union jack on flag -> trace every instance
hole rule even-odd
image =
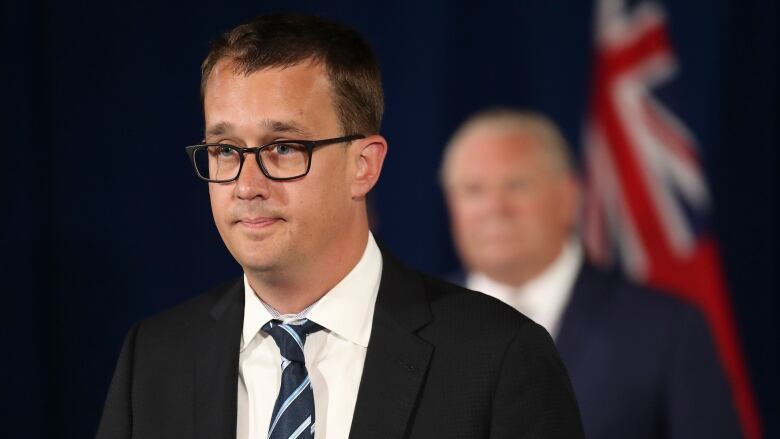
[[[659,4],[647,1],[628,9],[622,0],[602,0],[597,6],[595,53],[590,108],[585,123],[584,151],[586,193],[583,235],[588,254],[594,262],[607,266],[618,264],[629,277],[639,282],[678,294],[698,306],[706,316],[717,344],[718,352],[729,380],[745,438],[759,439],[762,433],[720,264],[717,246],[709,226],[710,196],[694,136],[670,107],[659,97],[661,89],[674,82],[678,66],[668,35],[664,11]]]

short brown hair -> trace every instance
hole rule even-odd
[[[268,68],[285,68],[307,61],[320,62],[325,66],[333,91],[333,103],[345,134],[373,134],[379,132],[384,106],[384,101],[379,68],[371,47],[355,30],[335,22],[314,16],[278,13],[260,16],[225,33],[214,42],[201,68],[201,97],[204,97],[205,87],[210,74],[217,62],[224,58],[232,58],[237,73],[248,74]]]

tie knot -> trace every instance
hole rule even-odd
[[[299,322],[294,323],[283,323],[278,320],[272,320],[263,326],[262,330],[272,336],[280,350],[282,357],[290,361],[304,363],[303,348],[307,336],[324,328],[308,319],[304,319]]]

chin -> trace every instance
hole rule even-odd
[[[508,240],[502,241],[494,241],[480,245],[479,253],[484,257],[491,259],[508,259],[516,256],[518,252],[518,248],[521,248],[520,245]]]
[[[262,272],[272,270],[282,264],[282,256],[275,247],[267,244],[265,245],[243,241],[239,243],[236,247],[230,248],[230,251],[236,261],[243,267],[245,271]]]
[[[253,255],[242,255],[236,258],[237,261],[245,271],[249,271],[257,273],[274,271],[285,264],[279,258],[269,254],[256,255],[252,254]]]
[[[264,264],[259,262],[253,261],[247,262],[241,262],[239,263],[244,271],[250,273],[266,273],[275,271],[275,266],[271,264]]]
[[[522,255],[518,254],[517,248],[505,246],[497,247],[482,248],[478,253],[476,253],[478,260],[485,261],[491,266],[511,266],[516,264],[524,259]]]

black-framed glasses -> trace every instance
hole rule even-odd
[[[253,153],[262,172],[269,179],[280,181],[296,179],[307,175],[311,166],[312,153],[315,147],[352,141],[366,137],[360,133],[342,137],[319,140],[280,140],[256,147],[241,147],[229,144],[217,143],[200,144],[184,147],[194,166],[197,176],[203,180],[215,183],[226,183],[238,179],[247,153]]]

